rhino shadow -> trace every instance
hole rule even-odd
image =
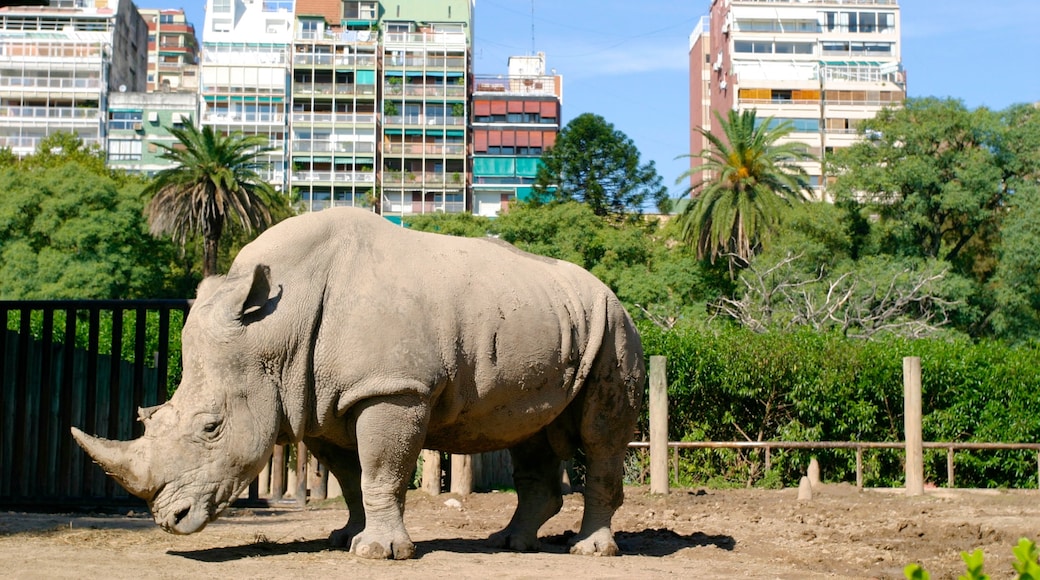
[[[683,549],[709,546],[732,552],[737,541],[729,535],[708,535],[700,532],[684,535],[663,528],[630,532],[615,532],[615,539],[623,555],[658,557],[669,556]],[[280,542],[260,541],[249,544],[184,551],[167,551],[168,555],[209,563],[220,563],[255,557],[280,556],[298,553],[314,553],[334,550],[325,539]],[[415,542],[416,558],[435,552],[446,552],[464,554],[485,554],[508,553],[512,550],[491,547],[486,539],[460,539],[445,538]],[[569,550],[569,541],[575,532],[567,532],[563,534],[542,537],[541,553],[552,554],[567,554]]]

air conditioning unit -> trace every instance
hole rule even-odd
[[[136,131],[142,131],[143,129],[143,123],[141,122],[135,122],[133,125],[133,130]]]
[[[719,86],[720,90],[724,91],[727,89],[728,85],[728,83],[724,80],[720,82]]]
[[[159,116],[158,112],[154,111],[148,113],[148,121],[152,123],[157,123],[159,120]]]

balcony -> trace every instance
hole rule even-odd
[[[280,125],[284,123],[285,115],[280,113],[241,112],[211,111],[206,113],[201,117],[206,124],[235,125],[255,124],[270,125]]]
[[[417,115],[400,115],[384,116],[383,121],[386,126],[404,126],[465,127],[467,118],[459,116],[430,116],[419,114]]]
[[[437,187],[460,188],[465,185],[465,174],[461,172],[404,172],[383,170],[381,184],[386,187],[416,186],[420,185]]]
[[[434,32],[402,33],[386,33],[383,38],[384,46],[391,49],[397,47],[414,49],[418,47],[429,47],[441,50],[451,48],[465,50],[467,43],[466,34],[461,32]]]
[[[342,83],[325,83],[293,82],[292,91],[293,95],[308,96],[370,96],[374,98],[376,92],[375,85],[362,85]]]
[[[7,121],[34,121],[46,124],[52,122],[96,122],[101,115],[101,111],[97,108],[62,107],[56,106],[49,107],[31,106],[8,106],[0,108],[0,117]]]
[[[306,183],[349,184],[374,185],[376,180],[373,172],[328,171],[296,171],[292,173],[292,179],[293,183]]]
[[[391,53],[384,57],[384,67],[388,70],[401,70],[405,69],[417,72],[429,71],[436,72],[446,71],[463,72],[466,66],[466,57],[445,57],[441,56],[433,57],[396,55]]]
[[[369,68],[374,69],[377,61],[375,55],[336,54],[326,53],[296,53],[293,57],[293,65],[298,66],[342,67],[357,68]]]
[[[370,156],[375,154],[375,142],[355,141],[343,141],[321,140],[310,141],[297,138],[293,140],[292,149],[292,154],[321,153],[335,153],[358,154]]]
[[[421,98],[451,98],[464,99],[466,96],[466,87],[462,85],[407,84],[385,83],[383,87],[384,94],[390,96],[401,96]]]
[[[474,94],[483,93],[501,94],[503,93],[538,96],[556,96],[556,76],[532,76],[530,77],[478,77],[474,78]]]
[[[376,117],[375,113],[339,113],[297,112],[292,114],[292,122],[295,124],[349,124],[374,125],[376,121]]]
[[[382,149],[383,153],[387,155],[400,156],[465,156],[466,152],[466,145],[459,143],[384,143]]]

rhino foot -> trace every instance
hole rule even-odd
[[[535,534],[521,533],[507,528],[493,534],[488,539],[489,545],[494,548],[500,548],[523,552],[540,551],[541,545]]]
[[[328,538],[330,545],[334,548],[350,548],[352,539],[362,531],[364,527],[363,525],[357,525],[349,523],[341,528],[333,531]]]
[[[394,534],[388,537],[366,532],[363,531],[352,539],[350,551],[360,557],[370,559],[391,559],[400,560],[413,558],[415,551],[414,545],[406,534]]]
[[[608,529],[601,529],[580,540],[575,541],[570,550],[571,554],[594,556],[615,556],[620,555],[619,549],[613,538],[612,532]]]

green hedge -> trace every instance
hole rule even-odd
[[[925,441],[984,442],[1035,442],[1040,440],[1040,350],[1034,347],[1013,348],[996,342],[887,339],[867,342],[809,332],[757,334],[727,325],[709,330],[676,329],[665,331],[648,324],[641,328],[646,355],[665,355],[668,361],[670,440],[901,441],[903,428],[902,359],[908,355],[922,358],[923,433]],[[684,452],[680,473],[682,483],[700,483],[712,479],[744,484],[796,484],[811,456],[816,456],[827,481],[855,481],[855,454],[852,450],[773,451],[771,473],[764,473],[761,451],[701,450]],[[958,487],[1037,487],[1037,456],[1031,451],[958,451],[955,456]],[[902,485],[903,453],[898,450],[869,450],[863,455],[866,486]],[[944,486],[946,482],[946,451],[925,451],[926,479]]]

